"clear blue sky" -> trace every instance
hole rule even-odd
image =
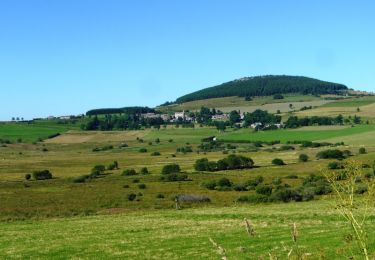
[[[375,91],[375,1],[316,0],[312,1],[264,0],[253,1],[249,0],[222,1],[218,0],[152,0],[148,1],[104,0],[66,0],[60,1],[38,0],[0,0],[0,85],[1,95],[0,120],[7,120],[14,116],[28,118],[83,113],[92,108],[140,105],[154,106],[193,91],[245,76],[272,74],[302,75],[345,84],[352,88],[371,91]]]

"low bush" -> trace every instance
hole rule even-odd
[[[31,178],[31,174],[25,174],[25,180],[30,180]]]
[[[362,148],[359,148],[359,154],[366,154],[367,153],[365,148],[364,147],[360,147]]]
[[[147,167],[143,167],[142,169],[141,167],[140,174],[145,175],[149,174],[148,168]]]
[[[339,169],[344,169],[344,165],[342,163],[334,161],[335,162],[330,162],[328,165],[328,169],[334,170]]]
[[[86,182],[87,178],[88,180],[88,175],[80,175],[82,176],[75,177],[73,180],[74,183],[82,183]]]
[[[272,194],[272,190],[273,190],[272,186],[264,185],[258,185],[256,188],[256,193],[259,194],[268,196]]]
[[[245,156],[235,155],[234,154],[227,156],[227,157],[216,162],[210,161],[206,158],[199,159],[196,161],[194,166],[195,170],[200,171],[212,171],[210,172],[216,171],[227,170],[242,169],[246,169],[253,168],[254,166],[254,162],[251,158],[243,157]]]
[[[285,165],[284,161],[282,159],[276,158],[272,160],[272,164],[275,165],[280,166]]]
[[[48,170],[44,170],[40,171],[34,171],[32,174],[33,178],[36,180],[44,180],[51,179],[53,178],[52,173]]]
[[[156,195],[156,198],[160,199],[164,199],[165,197],[165,195],[160,193]]]
[[[345,155],[344,152],[341,151],[336,149],[337,150],[328,150],[322,151],[318,153],[317,153],[316,157],[319,159],[336,159],[340,160],[345,159]]]
[[[160,152],[156,151],[152,153],[151,152],[151,156],[159,156],[162,154]]]
[[[162,169],[162,174],[166,174],[179,173],[181,170],[179,165],[177,164],[167,164],[169,165],[165,165]]]
[[[127,195],[127,199],[130,201],[134,201],[136,199],[137,195],[133,193],[131,193]]]
[[[127,176],[132,176],[137,175],[137,172],[133,169],[127,169],[123,171],[122,175]]]
[[[107,170],[114,170],[119,168],[118,163],[119,162],[115,161],[114,162],[110,164],[107,166]]]
[[[188,180],[188,175],[179,173],[178,174],[176,173],[170,173],[172,174],[168,174],[162,177],[161,176],[161,180],[168,182],[184,181]]]
[[[140,148],[139,151],[141,153],[147,153],[147,149],[145,148]]]
[[[103,174],[106,168],[104,165],[97,165],[93,167],[91,171],[91,173]]]
[[[251,194],[253,195],[242,196],[237,199],[238,202],[257,203],[264,203],[268,202],[268,196],[263,195],[259,194]]]
[[[299,161],[302,162],[307,162],[309,159],[308,155],[304,154],[300,154],[299,157]]]
[[[146,184],[138,184],[138,188],[141,189],[146,189]]]

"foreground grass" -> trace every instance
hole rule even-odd
[[[130,213],[59,219],[52,219],[41,221],[32,221],[0,223],[0,258],[11,259],[37,258],[42,259],[64,259],[68,258],[81,259],[218,259],[221,257],[208,239],[211,238],[225,249],[228,259],[257,259],[261,257],[269,258],[268,253],[278,255],[281,259],[285,259],[292,245],[290,234],[290,225],[294,222],[298,223],[300,249],[311,259],[344,259],[344,249],[351,246],[343,242],[347,231],[345,224],[326,201],[315,201],[306,203],[273,204],[248,206],[244,205],[221,208],[204,207],[192,209],[174,210],[142,211]],[[250,219],[255,226],[256,236],[251,238],[246,232],[243,219]],[[370,230],[370,248],[374,249],[374,230]],[[372,216],[370,225],[374,223],[374,217]]]

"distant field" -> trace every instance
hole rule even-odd
[[[222,135],[223,136],[218,137],[223,140],[230,141],[270,141],[279,140],[284,143],[288,141],[294,141],[303,140],[312,141],[323,140],[331,138],[335,138],[339,139],[341,137],[368,132],[375,132],[375,125],[360,125],[353,127],[349,128],[337,129],[333,127],[334,130],[327,131],[327,127],[322,130],[303,130],[299,129],[293,130],[278,130],[272,131],[254,132],[250,129],[242,129],[238,131]]]
[[[348,99],[331,102],[324,105],[324,107],[359,107],[369,105],[375,103],[375,96],[367,96],[369,97],[352,98],[348,98]]]
[[[310,257],[305,259],[346,259],[348,244],[344,242],[344,238],[349,230],[330,203],[323,201],[316,201],[307,203],[267,204],[250,206],[242,205],[227,207],[205,207],[193,209],[145,211],[118,214],[87,217],[79,217],[38,221],[32,220],[0,223],[0,259],[49,259],[53,258],[66,259],[222,259],[216,247],[210,242],[210,238],[224,248],[228,259],[269,259],[269,254],[276,256],[280,259],[288,259],[287,255],[293,246],[290,231],[292,223],[296,222],[298,229],[298,243],[301,251]],[[254,225],[256,236],[250,238],[246,231],[244,218],[249,219]],[[371,250],[375,245],[375,235],[374,230],[370,228],[369,241]],[[375,225],[373,214],[368,226]]]
[[[250,101],[245,101],[245,98],[241,97],[233,97],[215,98],[203,100],[188,102],[181,104],[177,104],[165,107],[158,107],[158,110],[163,111],[171,111],[194,110],[198,110],[203,106],[211,108],[216,108],[224,110],[233,109],[237,110],[246,107],[252,107],[256,109],[255,107],[259,108],[267,104],[279,104],[282,106],[283,103],[288,103],[287,106],[289,106],[289,103],[297,103],[306,102],[305,105],[319,101],[317,104],[321,105],[332,101],[325,101],[318,97],[310,95],[285,95],[283,99],[279,100],[275,100],[272,96],[260,97],[255,97]]]
[[[69,130],[74,129],[79,129],[79,125],[73,125],[69,124],[69,125],[62,124],[60,125],[53,122],[49,123],[50,122],[39,122],[37,123],[30,123],[32,124],[24,123],[0,123],[0,139],[7,139],[11,141],[17,141],[17,139],[21,138],[23,142],[33,142],[38,140],[39,138],[44,139],[53,134],[59,133],[63,133]]]

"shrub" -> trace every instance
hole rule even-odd
[[[119,145],[119,148],[124,148],[128,147],[128,144],[124,143],[123,143]]]
[[[259,194],[251,194],[253,195],[242,196],[237,199],[238,202],[258,203],[263,203],[268,202],[268,196],[263,195]]]
[[[156,151],[152,153],[151,152],[151,156],[159,156],[162,154],[160,152]]]
[[[167,174],[167,175],[162,177],[161,179],[168,182],[185,181],[188,179],[188,175],[184,174],[170,173],[172,174]]]
[[[191,203],[207,203],[211,202],[211,199],[209,197],[201,195],[189,194],[182,194],[178,195],[174,198],[176,199],[180,202]]]
[[[169,165],[165,165],[162,169],[162,174],[164,174],[179,173],[181,171],[180,166],[177,164],[167,164]]]
[[[107,170],[113,170],[118,169],[118,163],[119,162],[115,161],[114,162],[108,165]]]
[[[274,179],[273,179],[272,183],[275,185],[280,185],[282,182],[281,178],[277,177]]]
[[[276,158],[272,160],[272,164],[282,166],[280,165],[285,165],[284,161],[282,159]]]
[[[281,94],[275,94],[273,97],[273,99],[277,100],[284,99],[284,96]]]
[[[247,191],[246,186],[245,184],[237,184],[233,186],[233,190],[238,191]]]
[[[103,165],[97,165],[93,167],[91,171],[91,173],[96,173],[100,174],[104,173],[105,169],[105,166]]]
[[[147,149],[145,148],[140,148],[139,151],[141,153],[147,153]]]
[[[335,162],[330,162],[328,165],[328,169],[334,170],[337,169],[344,169],[344,165],[342,163],[334,161]]]
[[[366,154],[366,149],[363,147],[362,146],[359,150],[359,154]]]
[[[300,178],[296,175],[292,175],[294,174],[285,176],[286,179],[296,179]]]
[[[216,162],[210,161],[209,162],[207,158],[199,159],[195,162],[194,168],[198,171],[215,171],[240,169],[253,168],[254,164],[254,162],[251,158],[243,157],[245,156],[235,155],[233,154],[228,156],[227,157]]]
[[[232,186],[232,182],[227,178],[224,177],[222,178],[217,181],[217,185],[223,187],[230,187]]]
[[[141,181],[138,179],[133,179],[133,181],[131,182],[135,183],[139,183]]]
[[[148,168],[147,167],[143,167],[142,169],[141,167],[140,174],[145,175],[149,174]]]
[[[271,186],[263,185],[258,185],[256,188],[256,193],[259,194],[268,196],[271,195],[272,191],[272,187]]]
[[[82,176],[75,177],[73,180],[74,183],[82,183],[86,182],[87,178],[88,180],[88,175],[80,175]]]
[[[122,175],[127,176],[132,176],[137,175],[137,172],[133,169],[127,169],[123,171]]]
[[[130,201],[134,201],[136,199],[137,195],[133,193],[131,193],[127,195],[127,199]]]
[[[163,194],[160,193],[156,195],[156,198],[160,199],[164,199],[165,198],[164,194]]]
[[[245,186],[248,187],[254,187],[254,188],[260,184],[263,183],[264,179],[262,176],[258,176],[254,179],[252,179],[245,182]]]
[[[302,162],[307,162],[309,158],[308,155],[304,154],[300,154],[299,157],[299,161]]]
[[[33,178],[36,180],[44,180],[51,179],[53,178],[52,173],[48,170],[44,170],[40,171],[34,171],[32,174]]]
[[[208,165],[209,162],[207,158],[204,158],[200,159],[196,160],[196,161],[194,165],[194,169],[197,171],[205,171],[209,168]]]
[[[216,181],[210,180],[211,181],[207,181],[202,183],[202,187],[206,188],[210,190],[214,190],[216,186],[217,186]]]
[[[295,148],[293,146],[289,145],[284,145],[279,148],[280,151],[284,151],[295,150]]]
[[[341,160],[345,158],[345,156],[343,152],[339,150],[324,150],[326,151],[322,151],[318,153],[317,153],[316,157],[319,159],[336,159]]]
[[[127,188],[131,187],[127,184],[123,185],[123,188]]]
[[[292,189],[280,189],[276,191],[271,195],[269,200],[273,202],[281,201],[282,202],[289,202],[293,200],[298,200],[296,191]]]
[[[26,180],[30,180],[31,178],[31,174],[25,174],[25,178]]]
[[[138,184],[138,188],[141,189],[146,189],[146,185],[144,184]]]

